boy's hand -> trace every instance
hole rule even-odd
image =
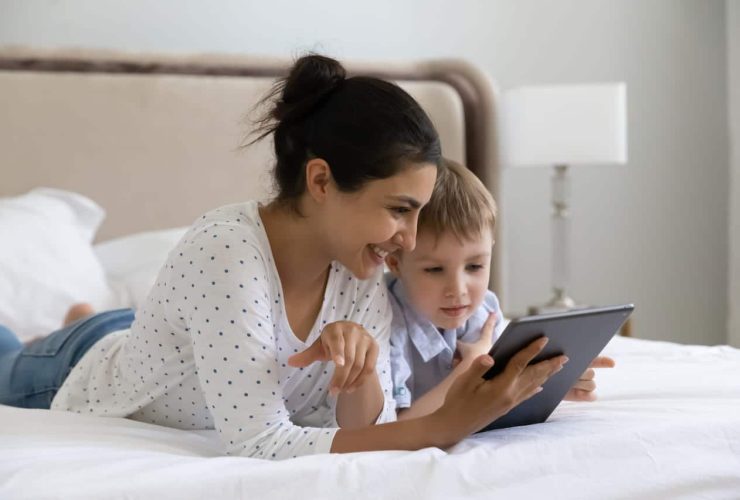
[[[481,329],[480,337],[477,341],[470,343],[462,342],[458,341],[456,345],[456,350],[453,359],[453,368],[457,366],[460,362],[464,362],[470,364],[474,359],[483,354],[487,354],[490,350],[493,343],[493,334],[497,318],[497,314],[492,311]]]
[[[333,361],[335,365],[334,373],[329,388],[329,393],[334,396],[342,392],[352,392],[364,383],[370,375],[374,374],[379,350],[377,343],[373,337],[359,324],[347,321],[338,321],[325,326],[319,338],[307,349],[290,357],[287,361],[289,365],[295,367],[305,367],[317,361]]]
[[[611,358],[604,356],[599,356],[594,359],[587,370],[581,375],[579,379],[569,391],[564,398],[564,400],[573,401],[596,401],[595,388],[596,390],[596,384],[594,380],[595,376],[594,368],[611,368],[615,366],[615,361]]]

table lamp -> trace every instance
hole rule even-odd
[[[530,86],[511,89],[503,95],[500,130],[502,161],[505,166],[554,166],[552,181],[552,279],[553,297],[546,304],[530,308],[530,314],[565,311],[578,307],[577,302],[568,295],[569,277],[569,191],[568,168],[572,165],[625,164],[627,159],[626,120],[626,85],[622,83]]]

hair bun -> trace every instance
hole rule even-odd
[[[297,60],[282,83],[282,90],[273,112],[273,119],[280,121],[290,117],[295,119],[311,111],[318,103],[322,101],[346,79],[346,69],[337,61],[328,57],[313,54],[304,56]]]
[[[286,79],[281,100],[287,103],[299,102],[308,96],[313,96],[331,91],[346,78],[346,72],[343,66],[337,61],[328,57],[313,54],[304,56],[296,61]]]

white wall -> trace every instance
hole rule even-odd
[[[740,347],[740,0],[727,0],[727,40],[729,120],[730,146],[730,182],[729,265],[728,311],[728,341],[732,346]]]
[[[178,0],[103,2],[96,0],[0,0],[0,44],[97,47],[148,51],[209,52],[215,51],[289,55],[312,48],[340,58],[398,59],[461,56],[481,66],[504,88],[522,84],[563,82],[626,81],[628,86],[629,164],[625,167],[598,167],[573,170],[573,295],[582,301],[597,304],[635,301],[635,334],[639,337],[712,344],[726,341],[728,250],[728,169],[725,9],[724,0],[565,0],[553,1],[517,0],[422,0],[357,2],[272,0],[263,2]],[[508,258],[507,311],[520,311],[549,297],[549,170],[521,169],[505,173],[501,204]]]

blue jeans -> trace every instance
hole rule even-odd
[[[38,408],[49,409],[55,395],[72,369],[92,346],[103,337],[112,332],[129,328],[134,319],[134,311],[130,309],[121,309],[97,314],[84,318],[26,346],[24,346],[10,330],[0,325],[0,404],[25,408]]]

